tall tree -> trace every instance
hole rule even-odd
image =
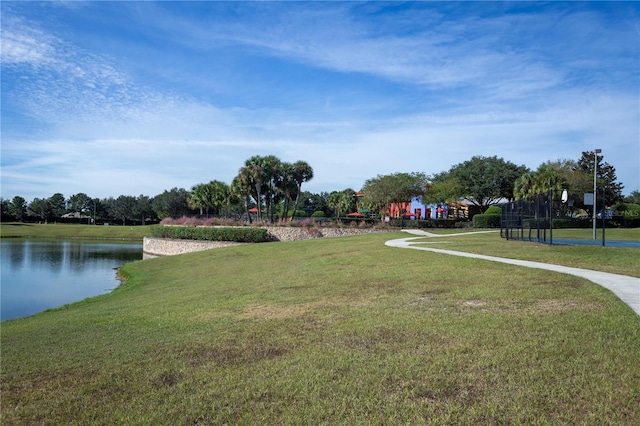
[[[203,183],[193,186],[187,198],[188,207],[195,210],[199,210],[199,214],[203,215],[205,211],[208,216],[209,210],[212,206],[213,202],[212,185]]]
[[[152,203],[153,199],[148,196],[142,194],[136,198],[134,207],[133,208],[133,215],[141,220],[142,225],[145,225],[147,219],[155,219],[155,214]]]
[[[637,191],[633,191],[628,195],[622,200],[626,203],[636,204],[640,204],[640,191],[635,190]]]
[[[48,203],[50,204],[51,212],[52,217],[56,218],[60,217],[66,213],[66,201],[64,195],[60,193],[56,193],[48,199]]]
[[[242,200],[244,205],[244,211],[247,217],[249,223],[251,223],[251,216],[249,213],[249,207],[252,189],[252,184],[249,175],[249,170],[245,167],[241,167],[238,174],[232,181],[230,190],[232,195]]]
[[[109,206],[109,212],[110,216],[114,218],[122,221],[122,226],[126,225],[126,221],[134,219],[135,215],[136,197],[132,196],[122,195],[115,199],[110,199]]]
[[[282,199],[284,194],[280,190],[281,184],[284,180],[283,172],[284,170],[281,166],[282,162],[274,155],[269,155],[264,157],[263,158],[263,163],[265,167],[265,176],[266,180],[265,197],[267,211],[270,216],[270,221],[274,222],[275,207],[278,202]]]
[[[47,199],[34,198],[28,206],[28,211],[32,212],[35,216],[39,217],[42,221],[48,221],[52,216],[52,212],[51,205]]]
[[[208,185],[211,191],[210,205],[214,210],[216,214],[220,215],[223,208],[229,205],[231,193],[229,185],[221,181],[213,180]]]
[[[539,194],[547,193],[551,190],[561,190],[566,187],[566,181],[564,176],[550,163],[544,163],[534,172],[527,172],[517,178],[514,184],[514,198],[519,199],[527,198]]]
[[[331,216],[331,209],[328,204],[329,192],[312,193],[308,191],[303,191],[299,196],[300,201],[303,209],[313,212],[317,211],[321,211],[327,216]]]
[[[92,212],[93,201],[87,194],[83,193],[79,193],[71,196],[68,201],[69,210],[73,212],[78,212],[89,217],[88,221],[90,221],[90,217]]]
[[[283,201],[281,219],[288,217],[289,208],[289,204],[295,194],[296,186],[293,177],[293,164],[286,162],[281,162],[279,165],[276,188],[279,194],[281,194]]]
[[[19,196],[15,196],[12,200],[8,205],[8,213],[16,220],[22,222],[27,212],[27,205],[26,201],[23,197]]]
[[[169,191],[165,190],[163,193],[154,197],[152,203],[153,208],[160,220],[166,217],[175,217],[185,215],[191,212],[190,211],[187,201],[188,195],[188,191],[182,188],[173,188]]]
[[[456,178],[444,176],[441,180],[437,177],[440,175],[436,175],[431,183],[427,184],[425,193],[423,196],[424,203],[444,203],[458,200],[462,191],[461,186]]]
[[[501,198],[512,199],[515,181],[529,170],[524,166],[518,166],[514,164],[496,156],[491,157],[475,156],[469,160],[452,167],[448,172],[438,175],[437,181],[455,178],[459,184],[459,198],[465,198],[472,204],[478,206],[482,213],[490,206],[497,203]]]
[[[252,194],[257,206],[257,219],[262,220],[262,196],[265,186],[269,179],[267,175],[267,166],[263,157],[258,156],[254,156],[246,160],[243,172],[246,173],[248,179],[253,187]]]
[[[278,198],[278,194],[279,179],[282,179],[280,166],[281,162],[278,158],[272,155],[262,157],[260,156],[254,156],[245,161],[245,165],[241,172],[245,174],[252,186],[252,195],[257,205],[257,214],[258,220],[262,220],[262,213],[263,197],[267,213],[273,220],[274,206]]]
[[[351,211],[355,209],[356,205],[355,191],[350,188],[340,191],[334,191],[329,194],[327,202],[330,207],[334,210],[336,217],[340,218],[342,214],[347,214]]]
[[[625,186],[621,183],[617,182],[616,169],[611,165],[604,161],[604,156],[599,153],[598,158],[596,181],[600,197],[604,188],[605,204],[611,206],[623,200],[622,191]],[[581,157],[576,164],[575,169],[589,175],[593,178],[595,163],[595,151],[583,151]],[[594,190],[591,187],[591,192]]]
[[[12,215],[9,212],[9,207],[10,201],[3,198],[0,198],[0,222],[5,222],[14,219]]]
[[[415,173],[396,173],[388,175],[379,175],[375,178],[368,179],[363,186],[362,191],[365,196],[365,200],[380,213],[388,211],[392,203],[405,203],[410,202],[412,197],[423,195],[425,193],[428,183],[428,177],[423,173],[413,172]]]
[[[297,187],[296,197],[293,210],[294,212],[294,216],[297,210],[302,184],[309,181],[313,178],[313,170],[309,164],[304,161],[298,161],[293,164],[292,171],[292,177]]]

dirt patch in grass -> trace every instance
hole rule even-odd
[[[521,300],[495,299],[497,300],[483,299],[452,300],[429,295],[420,295],[406,303],[410,306],[424,307],[426,309],[457,310],[463,312],[478,312],[495,313],[499,312],[512,313],[515,315],[524,314],[554,314],[573,311],[588,312],[596,312],[604,310],[600,303],[574,300],[557,299],[539,300]]]
[[[381,353],[386,353],[389,351],[419,351],[420,342],[427,342],[430,344],[442,340],[441,336],[434,335],[430,333],[414,330],[404,330],[393,328],[381,327],[369,333],[347,333],[330,344],[345,348],[350,351],[357,350],[368,354]]]
[[[307,315],[316,308],[318,304],[311,303],[307,304],[283,305],[254,305],[244,308],[243,312],[243,316],[247,318],[257,319],[280,320],[294,318],[298,318]]]
[[[197,367],[209,364],[214,364],[220,366],[236,366],[253,364],[262,361],[271,360],[283,356],[290,352],[290,348],[285,347],[269,341],[259,336],[249,336],[245,338],[234,338],[219,345],[213,344],[197,343],[193,343],[187,347],[178,349],[181,358],[185,359],[192,366]]]
[[[379,299],[377,296],[367,297],[357,297],[347,301],[338,299],[337,301],[325,300],[313,302],[297,304],[279,305],[252,305],[248,306],[243,309],[243,317],[249,319],[282,320],[313,317],[317,320],[325,320],[330,323],[339,310],[345,308],[364,308],[374,306]]]
[[[471,310],[487,312],[503,312],[524,313],[529,314],[533,313],[548,314],[553,314],[572,311],[593,312],[603,309],[599,304],[581,301],[558,299],[528,301],[516,300],[486,300],[473,299],[458,302],[458,308],[465,310]]]
[[[159,387],[172,387],[178,384],[182,380],[182,375],[179,373],[169,371],[165,371],[158,375],[154,383]]]

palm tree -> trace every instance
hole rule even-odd
[[[211,207],[216,211],[219,215],[223,207],[228,204],[230,192],[229,186],[225,183],[217,180],[213,180],[208,184],[211,193],[210,202]]]
[[[210,205],[211,193],[211,189],[209,184],[200,184],[193,186],[187,200],[188,206],[191,209],[199,209],[201,215],[203,215],[203,210],[207,209],[206,210],[208,215]]]
[[[262,190],[266,180],[266,166],[263,158],[259,156],[254,156],[246,160],[244,169],[248,179],[251,184],[255,189],[255,191],[252,195],[256,201],[257,209],[257,219],[262,220]]]
[[[289,206],[289,202],[292,198],[292,195],[296,187],[293,178],[293,164],[286,162],[280,162],[278,169],[278,173],[276,185],[276,189],[284,198],[284,200],[281,218],[283,220],[288,217]]]
[[[252,185],[250,177],[250,173],[249,168],[243,167],[239,169],[239,174],[232,180],[230,191],[231,193],[244,201],[245,211],[247,215],[249,223],[251,223],[251,217],[249,213],[249,204],[252,190],[251,189]]]
[[[515,181],[514,188],[514,199],[524,199],[529,197],[533,195],[534,188],[535,184],[535,178],[533,173],[527,172],[521,176]]]
[[[264,166],[264,174],[266,186],[265,199],[268,215],[270,215],[270,221],[274,222],[274,208],[278,201],[279,195],[278,188],[282,179],[283,179],[282,174],[281,162],[275,155],[269,155],[262,158]]]
[[[298,203],[301,190],[302,183],[307,182],[313,178],[313,170],[309,164],[304,161],[298,161],[293,164],[292,171],[292,175],[293,179],[297,186],[297,190],[296,199],[294,205],[294,216],[297,209]]]

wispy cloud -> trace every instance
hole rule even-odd
[[[552,158],[578,158],[581,151],[600,147],[629,189],[640,187],[638,142],[640,114],[637,92],[640,46],[633,20],[620,22],[619,6],[613,11],[587,5],[549,4],[523,9],[517,4],[484,3],[463,8],[456,4],[332,3],[192,3],[139,3],[87,3],[78,9],[58,8],[50,20],[29,12],[30,7],[2,7],[3,132],[2,159],[3,197],[24,191],[26,197],[62,191],[84,192],[101,196],[137,193],[152,195],[174,186],[189,186],[212,179],[231,180],[246,157],[272,153],[286,160],[304,159],[314,166],[315,177],[308,187],[317,191],[359,187],[369,176],[396,171],[440,172],[474,155],[495,155],[533,167]]]

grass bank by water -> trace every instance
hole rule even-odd
[[[71,239],[110,239],[142,241],[144,237],[151,235],[150,226],[107,226],[91,225],[69,224],[36,224],[14,223],[2,223],[0,226],[0,237],[5,238],[48,238]]]
[[[637,424],[640,414],[640,318],[610,292],[583,279],[551,272],[384,246],[384,241],[407,234],[371,234],[362,236],[233,247],[133,263],[121,268],[127,283],[113,292],[63,309],[2,323],[2,424],[553,424]],[[462,237],[454,243],[490,254],[505,249],[496,233]],[[564,261],[577,261],[590,247],[568,247]],[[535,255],[544,258],[557,257],[556,246]],[[516,245],[522,253],[538,245]],[[633,253],[616,248],[628,260]]]

